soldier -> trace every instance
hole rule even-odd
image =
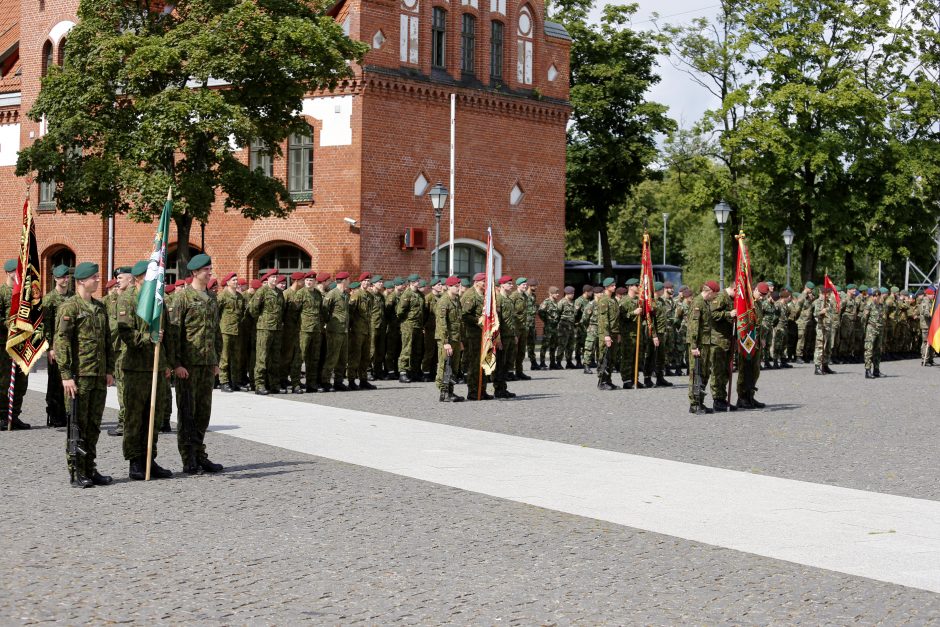
[[[320,367],[320,347],[323,324],[322,307],[322,292],[317,288],[319,275],[315,272],[305,273],[304,286],[295,296],[294,305],[298,308],[299,358],[293,365],[292,377],[299,381],[302,366],[305,370],[306,377],[304,390],[308,393],[314,393],[318,391],[318,382]],[[330,278],[324,272],[324,279]]]
[[[676,307],[676,323],[677,327],[676,338],[677,349],[679,353],[677,363],[679,367],[676,371],[677,376],[681,375],[684,366],[688,376],[689,372],[689,365],[687,361],[689,351],[688,346],[687,334],[688,328],[688,314],[690,309],[692,297],[691,291],[688,286],[682,285],[679,290],[679,300]]]
[[[279,363],[279,379],[282,388],[296,394],[304,393],[304,388],[301,384],[300,377],[299,321],[300,309],[299,304],[295,303],[295,299],[303,290],[307,272],[297,271],[290,275],[291,283],[289,287],[283,291],[284,301],[284,316],[281,334],[281,341]]]
[[[222,344],[219,367],[219,376],[221,391],[227,393],[239,391],[240,367],[239,335],[246,308],[244,297],[237,291],[238,279],[236,273],[232,272],[225,276],[221,283],[225,286],[217,299],[219,309]]]
[[[824,286],[822,296],[814,303],[813,314],[816,321],[816,337],[814,357],[814,375],[835,374],[829,367],[832,332],[831,332],[833,320],[837,314],[837,309],[832,296],[832,289]]]
[[[639,282],[635,277],[626,281],[626,292],[619,301],[619,313],[621,337],[620,345],[619,368],[623,382],[624,389],[633,389],[635,383],[636,389],[643,389],[646,384],[640,380],[639,374],[643,368],[646,346],[646,335],[642,329],[638,330],[638,319],[641,327],[644,323],[642,316],[643,309],[638,300]],[[639,349],[639,361],[637,357],[637,342],[641,343]]]
[[[689,414],[704,414],[713,413],[712,409],[704,405],[704,398],[712,368],[712,359],[711,344],[713,336],[712,329],[712,313],[711,302],[720,289],[717,283],[712,280],[703,284],[700,294],[693,299],[688,314],[688,338],[690,350],[689,363],[689,397],[690,403]],[[717,364],[718,368],[723,368],[725,364]]]
[[[600,355],[598,369],[598,389],[607,391],[619,389],[612,381],[611,377],[617,345],[620,340],[620,305],[614,300],[613,295],[617,288],[615,278],[609,277],[602,281],[604,292],[596,299],[597,323],[597,336],[604,343],[599,346]]]
[[[397,314],[398,301],[405,289],[405,280],[401,277],[396,277],[392,282],[392,289],[387,292],[385,302],[386,337],[385,378],[393,378],[398,375],[398,362],[401,355],[401,344],[402,340],[400,326]]]
[[[543,334],[540,352],[540,365],[542,369],[546,369],[545,354],[548,350],[550,361],[549,369],[562,369],[561,365],[556,358],[561,355],[558,349],[558,324],[560,316],[559,303],[562,297],[559,289],[555,286],[549,286],[549,296],[539,305],[538,314],[543,322]]]
[[[935,300],[935,289],[929,286],[925,291],[924,296],[918,305],[918,317],[921,340],[921,362],[923,366],[933,366],[935,352],[928,340],[928,332],[932,319]]]
[[[754,305],[754,310],[757,317],[758,340],[749,354],[742,350],[737,351],[738,375],[737,381],[738,409],[759,409],[764,408],[765,404],[755,399],[756,385],[760,375],[761,365],[764,354],[769,353],[771,347],[768,342],[772,340],[772,333],[768,335],[764,329],[768,329],[768,324],[764,324],[765,312],[771,311],[767,306],[768,297],[770,293],[770,286],[765,282],[759,282],[753,291]],[[737,344],[737,340],[733,340],[733,344]]]
[[[677,312],[678,300],[675,294],[675,286],[670,280],[663,283],[664,288],[662,308],[666,311],[666,317],[668,322],[663,340],[664,344],[663,351],[665,358],[665,376],[680,376],[679,365],[682,361],[681,353],[677,345],[677,333],[678,323]]]
[[[239,334],[242,339],[240,352],[241,356],[242,371],[240,380],[246,391],[254,391],[257,333],[257,322],[251,311],[251,303],[255,293],[262,287],[262,282],[258,279],[254,279],[244,285],[241,283],[246,279],[239,279],[239,286],[245,301],[245,309]]]
[[[788,336],[789,314],[789,306],[791,298],[791,294],[788,289],[784,288],[779,291],[779,297],[775,304],[777,312],[776,323],[773,329],[773,344],[772,348],[775,368],[792,368],[787,359],[787,348],[789,344]]]
[[[416,273],[407,277],[408,286],[402,292],[397,299],[395,313],[400,327],[401,343],[401,348],[397,366],[399,374],[399,383],[411,383],[415,374],[415,356],[418,343],[418,337],[423,333],[424,299],[418,290],[420,278]]]
[[[481,359],[482,323],[486,274],[481,272],[474,275],[472,287],[465,292],[461,298],[461,307],[463,326],[466,338],[464,344],[468,356],[466,373],[466,380],[468,388],[468,400],[490,400],[494,397],[486,392],[486,376],[481,377],[480,361]]]
[[[586,284],[582,286],[582,294],[575,301],[575,333],[574,348],[575,368],[585,368],[582,358],[586,336],[586,328],[587,326],[584,315],[584,310],[588,303],[592,302],[594,293],[592,285]]]
[[[840,316],[840,356],[844,362],[854,362],[857,358],[854,339],[856,335],[856,328],[859,316],[857,296],[858,292],[856,284],[851,283],[846,286],[846,293],[842,300]]]
[[[359,282],[350,285],[349,308],[349,335],[347,377],[349,381],[348,386],[350,390],[368,390],[375,389],[375,385],[369,384],[367,372],[370,364],[370,352],[373,309],[373,296],[370,290],[371,282],[371,273],[365,272],[359,276]],[[358,377],[359,383],[355,383]]]
[[[123,403],[125,410],[125,421],[123,433],[123,456],[129,463],[129,479],[134,480],[144,480],[146,475],[146,464],[148,445],[152,453],[150,473],[153,478],[172,478],[172,472],[159,466],[156,461],[158,433],[165,412],[166,388],[170,374],[168,363],[172,360],[175,346],[172,341],[164,342],[165,328],[162,323],[158,338],[162,345],[158,364],[157,389],[155,397],[154,428],[153,439],[148,442],[149,422],[155,350],[148,324],[137,315],[138,296],[147,271],[148,260],[140,260],[132,267],[131,273],[136,283],[134,289],[128,289],[122,294],[118,303],[118,332],[124,345],[122,361],[123,377]]]
[[[421,364],[422,375],[425,382],[434,380],[438,350],[435,331],[436,319],[436,304],[443,290],[443,281],[438,277],[432,281],[430,288],[425,295],[425,320],[423,328],[423,356]]]
[[[592,366],[595,362],[595,353],[597,341],[597,322],[596,299],[603,290],[602,286],[592,287],[591,298],[587,300],[582,310],[582,315],[580,323],[583,329],[584,339],[582,350],[578,363],[583,365],[583,374],[593,374]]]
[[[375,275],[372,282],[373,299],[372,320],[372,332],[371,355],[372,363],[369,376],[370,381],[385,379],[385,364],[387,334],[387,322],[385,316],[385,301],[388,291],[395,286],[391,281],[383,281],[381,275]]]
[[[808,280],[805,284],[802,294],[799,300],[800,308],[800,312],[797,321],[797,325],[798,337],[796,349],[796,363],[801,364],[806,363],[808,356],[808,348],[813,345],[815,336],[815,321],[813,313],[813,303],[815,299],[814,294],[815,284]]]
[[[178,400],[180,396],[188,395],[190,420],[185,420],[181,410],[178,415],[178,449],[184,465],[183,472],[188,474],[217,473],[223,471],[223,465],[209,461],[204,440],[211,417],[213,379],[219,374],[219,357],[223,341],[219,323],[219,307],[216,297],[206,290],[212,277],[212,260],[207,254],[197,254],[186,265],[193,278],[192,284],[180,292],[168,308],[168,316],[171,326],[175,347],[172,353]]]
[[[774,367],[771,362],[772,356],[772,349],[774,330],[777,324],[777,309],[771,297],[771,292],[772,288],[770,282],[762,282],[767,289],[767,292],[761,292],[759,300],[755,296],[755,309],[760,308],[759,317],[761,321],[758,333],[761,349],[761,355],[764,369],[770,369]]]
[[[460,362],[460,352],[464,349],[461,342],[462,326],[462,315],[458,295],[461,280],[455,276],[450,276],[444,283],[446,290],[437,302],[436,313],[435,333],[438,345],[438,353],[436,384],[440,392],[440,402],[461,402],[465,398],[454,394],[454,382],[453,378],[445,380],[447,365],[451,366],[451,377],[453,377],[453,365]]]
[[[672,383],[665,379],[665,369],[667,352],[668,348],[666,343],[671,323],[671,305],[665,297],[665,284],[657,281],[654,285],[654,306],[652,312],[655,332],[652,340],[656,381],[654,387],[672,387]],[[647,373],[645,384],[648,381],[652,383]]]
[[[116,427],[109,428],[107,432],[109,436],[122,437],[123,433],[125,410],[123,404],[123,371],[122,362],[124,350],[124,346],[117,328],[118,310],[118,304],[122,295],[128,291],[135,291],[134,279],[131,273],[131,266],[123,266],[115,269],[115,285],[109,288],[108,294],[103,301],[108,311],[112,345],[112,350],[115,356],[115,378],[119,408],[118,415],[118,421]]]
[[[0,389],[0,430],[7,430],[8,402],[8,392],[13,361],[6,349],[6,342],[8,335],[8,318],[12,304],[12,294],[18,263],[17,258],[5,261],[4,268],[6,275],[5,285],[0,286],[0,309],[4,318],[0,332]],[[22,404],[28,384],[27,375],[17,367],[15,373],[12,425],[13,430],[31,429],[31,425],[22,421],[19,416],[22,410]]]
[[[60,265],[53,268],[53,274],[55,285],[42,299],[45,338],[49,348],[47,352],[48,376],[46,398],[47,420],[47,426],[54,427],[62,427],[67,425],[67,411],[65,405],[62,380],[59,374],[54,347],[56,320],[58,309],[63,302],[72,296],[69,287],[71,279],[68,273],[68,266]]]
[[[577,324],[578,311],[574,303],[575,288],[571,286],[565,286],[563,297],[559,300],[557,305],[559,313],[558,322],[557,340],[558,352],[556,360],[557,364],[560,368],[563,355],[565,360],[565,369],[575,369],[576,365],[572,362],[572,353],[575,347],[575,328]]]
[[[67,455],[71,486],[80,488],[112,484],[112,477],[100,474],[96,466],[96,449],[106,397],[106,388],[113,384],[114,359],[107,312],[103,304],[94,298],[100,279],[97,264],[85,262],[75,267],[76,293],[60,304],[53,348],[57,356],[57,364],[64,395],[70,399],[76,398],[76,411],[72,418],[76,425],[83,452],[77,450],[74,460]]]
[[[527,300],[527,334],[526,343],[528,356],[530,363],[530,370],[539,370],[544,368],[538,364],[535,351],[537,336],[536,330],[537,302],[536,292],[538,284],[536,279],[527,280],[527,288],[526,292]]]
[[[862,324],[865,328],[864,352],[865,378],[870,379],[881,377],[880,366],[881,350],[884,327],[884,307],[882,299],[883,294],[880,290],[873,288],[869,290],[870,299],[862,312]]]
[[[513,285],[511,276],[505,275],[498,280],[498,289],[496,293],[496,311],[499,322],[499,334],[496,340],[496,368],[494,374],[494,396],[498,399],[507,399],[515,397],[514,393],[508,391],[507,380],[514,356],[507,348],[515,343],[515,338],[514,310],[512,302],[509,297],[512,291]]]
[[[276,288],[278,281],[276,270],[271,270],[261,277],[261,285],[252,297],[248,309],[256,323],[256,353],[254,378],[256,395],[264,395],[280,392],[280,383],[277,371],[277,363],[278,335],[282,329],[285,303],[282,293]]]
[[[737,408],[729,402],[728,389],[731,370],[734,327],[736,316],[733,299],[734,287],[730,286],[724,290],[718,290],[710,301],[711,317],[711,343],[709,365],[711,376],[711,390],[713,401],[714,411],[732,411]],[[742,399],[739,388],[739,404]]]
[[[528,281],[526,277],[519,277],[515,280],[516,288],[510,296],[513,306],[516,331],[516,343],[514,368],[515,372],[515,378],[519,380],[531,380],[531,377],[523,372],[523,363],[528,351],[528,339],[529,335],[528,320]]]
[[[326,353],[322,375],[325,388],[329,392],[331,376],[333,381],[332,386],[333,391],[349,391],[348,387],[343,384],[348,355],[349,311],[349,297],[348,293],[349,277],[348,272],[340,272],[335,275],[336,284],[325,296],[323,302],[324,317],[326,322]]]

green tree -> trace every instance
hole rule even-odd
[[[310,132],[297,115],[305,93],[332,88],[352,74],[348,61],[359,61],[367,48],[343,35],[342,28],[316,4],[298,0],[183,0],[170,4],[122,0],[81,0],[78,11],[79,22],[70,33],[64,68],[50,68],[29,118],[46,120],[49,132],[19,154],[17,174],[37,173],[40,181],[55,181],[59,210],[107,215],[126,213],[134,220],[149,222],[160,209],[171,184],[174,190],[180,273],[184,275],[189,253],[189,231],[194,220],[206,222],[218,191],[224,193],[224,208],[252,218],[287,215],[294,207],[284,183],[248,167],[233,155],[232,142],[242,147],[259,140],[276,157],[290,132]]]
[[[603,262],[606,268],[611,268],[611,254],[608,227],[633,188],[650,174],[649,166],[657,157],[656,137],[675,128],[664,106],[646,100],[645,92],[660,79],[655,73],[655,57],[658,51],[653,36],[631,30],[626,25],[637,5],[605,6],[599,25],[588,23],[587,16],[592,4],[589,0],[565,0],[554,4],[553,18],[562,22],[572,36],[571,59],[571,91],[572,117],[568,132],[566,206],[569,254],[582,256],[593,252],[600,232]]]

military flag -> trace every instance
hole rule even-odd
[[[838,291],[833,283],[828,276],[828,273],[824,277],[824,289],[827,288],[831,289],[835,299],[837,307],[841,309],[841,298]]]
[[[940,306],[938,306],[938,301],[940,301],[940,295],[935,297],[932,316],[927,335],[927,341],[934,351],[940,353]]]
[[[166,253],[170,221],[172,210],[172,187],[167,197],[153,242],[153,247],[150,257],[144,283],[141,288],[138,298],[137,315],[147,322],[152,342],[157,343],[159,339],[164,298]]]
[[[644,231],[642,248],[641,261],[640,293],[639,298],[644,315],[651,334],[653,330],[652,312],[654,307],[654,279],[651,254],[650,239],[648,232]]]
[[[739,345],[745,353],[751,354],[757,343],[757,317],[754,305],[751,272],[751,265],[748,251],[745,241],[745,235],[742,230],[736,237],[739,245],[735,281],[735,295],[734,302],[736,317],[736,327]]]
[[[38,244],[29,199],[23,206],[22,230],[18,262],[12,290],[11,309],[6,313],[9,324],[9,330],[5,348],[16,366],[27,374],[47,349],[48,343],[44,337],[44,313],[42,305],[42,292],[40,278],[40,257],[38,251]]]
[[[488,227],[487,234],[486,271],[483,315],[482,322],[481,365],[482,371],[489,375],[493,373],[496,367],[496,343],[499,338],[499,322],[497,314],[495,282],[496,280],[493,253],[492,230]]]

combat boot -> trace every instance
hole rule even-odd
[[[754,395],[757,390],[756,388],[750,392],[748,396],[750,402],[753,408],[758,409],[762,409],[766,407],[766,404],[756,400],[754,397]]]
[[[540,360],[539,369],[545,370],[547,367],[543,356]]]
[[[517,379],[521,381],[527,381],[532,379],[532,377],[522,372],[517,372],[516,375]]]
[[[875,367],[872,374],[874,378],[879,378],[883,375],[880,371],[880,367]]]
[[[551,370],[560,370],[564,369],[560,362],[553,362],[550,367]]]
[[[609,391],[619,389],[616,385],[606,381],[599,381],[597,386],[599,390],[605,391]]]
[[[453,390],[453,384],[448,386],[447,394],[450,402],[462,402],[467,399],[465,397],[455,394]]]
[[[399,379],[398,379],[400,383],[411,383],[412,381],[407,372],[402,371],[399,375]]]
[[[359,390],[373,390],[377,389],[377,387],[365,380],[360,379],[359,384]]]
[[[783,369],[789,369],[793,367],[786,359],[782,359],[780,363],[780,368]]]
[[[144,464],[142,460],[138,458],[136,458],[129,461],[129,480],[140,481],[145,480],[145,475]]]
[[[729,411],[730,407],[728,403],[724,400],[719,399],[714,401],[713,406],[713,411],[717,412],[722,411],[720,412]]]
[[[865,370],[865,379],[872,379],[876,378],[872,373],[871,369],[867,368]]]
[[[22,421],[19,417],[13,417],[11,423],[12,421],[12,430],[27,430],[31,429],[31,425]]]
[[[594,373],[592,369],[587,366],[589,365],[584,365],[583,368],[583,373],[586,374],[592,374]]]
[[[645,386],[643,382],[638,379],[637,378],[635,385],[636,389],[644,389]]]
[[[199,465],[204,472],[213,473],[217,473],[221,472],[224,468],[221,464],[215,463],[207,458],[199,461]]]
[[[624,380],[622,386],[624,390],[629,390],[633,389],[633,382],[630,380]]]
[[[583,368],[584,366],[580,357],[576,357],[575,368]]]
[[[700,405],[691,405],[690,408],[689,413],[693,414],[702,415],[710,414],[714,413],[714,410],[703,405],[699,404]]]
[[[345,385],[343,383],[341,379],[334,380],[333,387],[333,391],[349,391],[349,388]]]
[[[835,374],[835,372],[830,368],[828,364],[824,364],[826,365],[822,366],[822,371],[826,374]]]
[[[506,380],[511,382],[516,381],[518,380],[517,376],[513,373],[509,371],[506,375]]]
[[[737,409],[745,410],[754,409],[754,405],[748,397],[744,396],[738,398]]]
[[[644,376],[643,385],[646,388],[650,388],[654,387],[654,384],[652,379],[653,378]]]
[[[113,484],[113,478],[110,476],[101,475],[96,469],[91,478],[92,483],[97,486],[105,486]]]
[[[91,479],[87,478],[80,474],[76,473],[70,481],[70,485],[73,487],[82,489],[86,488],[90,488],[94,487],[94,483]]]
[[[231,386],[228,382],[221,384],[220,391],[226,393],[230,393],[234,392],[233,388]]]
[[[672,387],[673,383],[670,382],[660,375],[657,375],[655,385],[655,387]]]
[[[823,371],[820,366],[815,366],[814,371],[814,375],[821,375],[825,374]]]
[[[507,390],[501,390],[494,393],[494,397],[498,399],[509,399],[513,398],[517,395]]]
[[[566,362],[565,369],[569,369],[569,370],[578,368],[569,358]]]
[[[348,383],[347,387],[349,391],[358,391],[360,388],[356,383],[355,379],[350,379],[349,383]]]
[[[172,478],[173,474],[171,471],[160,466],[154,461],[151,462],[150,470],[151,478],[154,479],[163,479]]]
[[[269,393],[265,386],[258,386],[254,393],[257,395],[268,395]]]

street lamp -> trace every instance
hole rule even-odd
[[[788,226],[782,234],[787,252],[786,281],[786,286],[789,291],[791,288],[790,284],[791,274],[791,249],[794,239],[794,232]]]
[[[723,261],[724,243],[724,227],[727,221],[731,211],[730,205],[723,199],[715,205],[714,210],[716,220],[719,226],[720,234],[720,288],[724,290],[724,265]]]
[[[435,249],[433,259],[432,275],[434,279],[438,279],[438,260],[439,250],[440,222],[442,215],[448,196],[448,190],[439,182],[430,190],[429,194],[436,219],[435,240]]]
[[[669,213],[663,213],[663,265],[666,265],[667,259],[667,224],[669,216]]]

